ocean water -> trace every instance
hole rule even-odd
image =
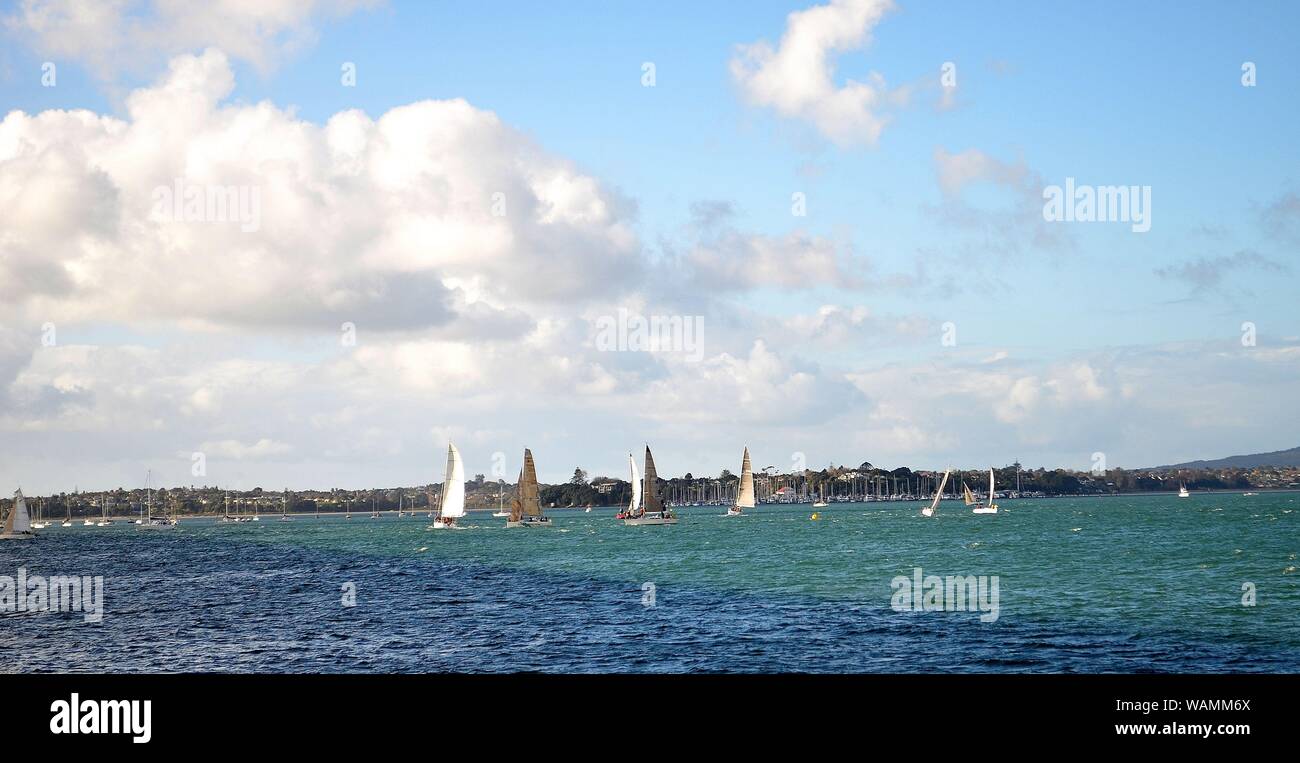
[[[1078,672],[1300,672],[1300,494],[1221,494],[1003,501],[1000,515],[979,517],[948,501],[933,520],[919,517],[920,503],[835,504],[812,522],[810,506],[763,506],[743,518],[724,518],[719,507],[685,508],[676,527],[624,527],[608,509],[554,512],[550,530],[505,530],[504,520],[471,513],[461,531],[429,531],[426,517],[309,517],[238,525],[191,519],[174,531],[145,531],[134,526],[50,528],[32,542],[0,542],[0,575],[103,575],[105,603],[103,622],[87,623],[80,612],[0,613],[1,671],[158,672]],[[998,576],[998,617],[983,623],[979,611],[897,611],[890,606],[895,577],[911,578],[917,566],[927,575]],[[1255,606],[1243,606],[1243,584],[1254,587]],[[345,588],[355,588],[355,606],[344,606]]]

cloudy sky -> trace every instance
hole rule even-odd
[[[533,448],[543,481],[567,479],[574,467],[621,476],[627,452],[649,441],[664,475],[738,469],[743,444],[761,465],[856,463],[934,467],[1021,463],[1087,469],[1102,452],[1109,466],[1141,466],[1299,445],[1300,105],[1300,8],[1293,3],[983,4],[863,0],[727,3],[218,2],[17,0],[0,4],[0,476],[32,493],[141,484],[151,468],[157,483],[308,488],[380,486],[440,481],[447,439],[461,446],[469,473],[515,475],[523,446]],[[1045,220],[1045,188],[1076,185],[1150,188],[1149,231],[1124,222]],[[618,316],[675,318],[699,332],[647,352],[611,348],[600,332]],[[206,474],[193,476],[194,453],[203,453]]]

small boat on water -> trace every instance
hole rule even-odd
[[[1178,494],[1178,498],[1187,498],[1191,496],[1185,485],[1185,483],[1180,483],[1180,488]]]
[[[977,514],[996,514],[998,511],[998,507],[994,501],[995,489],[995,484],[994,471],[990,466],[989,475],[989,484],[987,504],[981,503],[975,503],[972,509],[972,513]],[[966,488],[966,496],[970,496],[969,488]]]
[[[286,487],[282,496],[282,514],[279,521],[290,521],[294,518],[287,514],[287,505],[288,491]]]
[[[650,448],[645,446],[645,464],[642,488],[639,496],[642,500],[642,504],[639,508],[634,504],[623,521],[625,525],[635,526],[650,525],[674,525],[678,523],[678,519],[672,509],[665,507],[658,491],[657,474]]]
[[[503,496],[503,480],[499,480],[499,491],[498,496],[499,506],[497,511],[491,515],[495,518],[505,518],[511,516],[511,512],[504,509]]]
[[[750,455],[746,446],[743,453],[741,478],[736,500],[733,506],[727,511],[726,516],[742,516],[744,509],[755,507],[755,497],[754,482]]]
[[[1242,494],[1244,498],[1245,497],[1257,496],[1259,494],[1255,492],[1246,492]]]
[[[14,503],[5,520],[2,531],[0,531],[0,540],[29,540],[35,538],[36,534],[31,525],[30,517],[22,491],[18,489],[14,495]]]
[[[449,443],[442,497],[438,514],[434,522],[426,529],[457,529],[456,521],[465,515],[465,504],[464,468],[460,453],[453,444]]]
[[[47,523],[43,519],[43,513],[44,499],[38,499],[36,515],[36,521],[31,522],[31,529],[36,530],[44,529],[47,527]]]
[[[113,524],[112,520],[109,517],[107,510],[107,503],[106,496],[101,496],[101,520],[95,524],[99,527],[109,526]]]
[[[932,501],[928,506],[922,509],[921,514],[925,517],[930,517],[934,516],[943,494],[947,482],[950,475],[950,469],[946,469],[940,484],[937,489]]]
[[[169,516],[165,513],[156,517],[152,512],[152,494],[150,489],[148,496],[147,515],[144,521],[140,526],[141,529],[175,529],[178,523],[174,515]]]
[[[517,495],[512,501],[512,507],[506,528],[551,527],[551,519],[542,514],[540,503],[540,496],[533,457],[529,449],[524,450],[524,465],[521,471],[517,488]]]

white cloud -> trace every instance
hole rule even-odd
[[[785,30],[777,49],[765,41],[739,46],[730,64],[731,73],[746,98],[754,104],[773,108],[781,115],[808,121],[827,137],[839,144],[875,144],[889,119],[884,110],[900,99],[901,93],[889,91],[881,75],[873,73],[868,82],[849,80],[837,87],[834,80],[836,54],[859,49],[869,44],[872,30],[894,5],[890,0],[832,0],[832,2],[789,14]]]
[[[697,284],[713,289],[730,290],[747,290],[766,287],[785,289],[801,289],[825,286],[852,288],[860,284],[856,271],[858,263],[835,242],[827,238],[796,232],[780,236],[748,234],[729,229],[718,235],[698,243],[688,254],[687,259]]]
[[[640,246],[632,230],[632,205],[563,159],[549,154],[495,117],[462,101],[425,101],[393,109],[373,120],[358,111],[341,112],[320,127],[270,104],[224,105],[234,81],[224,54],[211,49],[200,56],[179,56],[159,83],[131,94],[125,121],[81,111],[10,112],[0,124],[0,200],[8,211],[0,251],[5,296],[28,305],[46,320],[186,321],[195,326],[336,331],[346,320],[364,331],[441,327],[455,333],[527,330],[526,306],[550,302],[583,302],[598,283],[605,290],[631,282],[640,267]],[[255,232],[239,223],[159,216],[159,194],[171,192],[178,181],[183,189],[242,189],[259,202]]]
[[[273,456],[279,456],[289,454],[293,450],[292,446],[265,437],[252,443],[244,443],[237,440],[222,440],[202,443],[198,450],[210,458],[225,458],[237,460],[254,459],[263,459]]]
[[[101,79],[112,80],[123,66],[147,66],[162,56],[213,46],[263,69],[315,40],[318,19],[343,17],[360,8],[376,5],[375,0],[206,0],[197,3],[179,0],[22,0],[14,12],[2,19],[5,28],[44,55],[80,61]]]

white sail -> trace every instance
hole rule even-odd
[[[750,455],[746,446],[744,451],[741,476],[739,489],[735,505],[741,508],[751,508],[755,506],[755,494]]]
[[[446,518],[457,518],[465,515],[464,501],[465,497],[464,486],[465,479],[463,463],[459,452],[454,445],[449,443],[448,455],[440,516]]]
[[[989,483],[988,504],[991,506],[994,502],[995,484],[993,467],[989,469]]]
[[[946,469],[939,487],[935,494],[934,498],[929,507],[929,512],[933,514],[939,503],[949,477],[950,469]]]
[[[632,495],[628,510],[631,513],[635,513],[639,507],[641,498],[641,480],[637,470],[635,460],[631,454],[629,454],[630,480],[632,491]]]
[[[27,533],[31,532],[30,516],[21,490],[16,490],[14,497],[14,505],[4,525],[4,533],[8,534]]]

